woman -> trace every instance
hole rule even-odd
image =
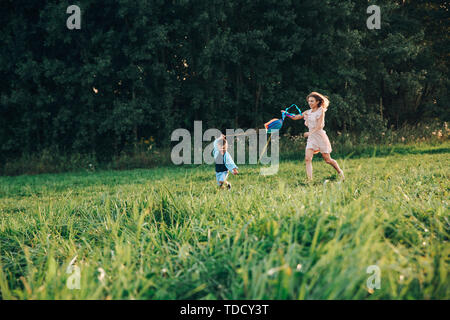
[[[312,181],[312,159],[314,154],[321,152],[323,159],[335,169],[343,181],[345,178],[344,173],[340,168],[337,162],[329,156],[332,150],[330,142],[326,133],[323,129],[325,124],[324,118],[329,104],[328,98],[317,92],[311,92],[306,99],[311,109],[304,112],[303,115],[298,115],[290,118],[294,120],[305,118],[305,125],[309,128],[309,132],[304,132],[304,137],[308,138],[306,148],[305,155],[306,171],[308,180]]]

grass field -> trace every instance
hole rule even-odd
[[[118,171],[79,172],[30,176],[0,177],[0,292],[2,299],[450,299],[449,266],[449,143],[437,146],[404,147],[402,154],[377,155],[355,158],[336,158],[346,174],[346,181],[341,183],[332,168],[316,156],[314,162],[314,183],[307,184],[303,159],[282,160],[277,176],[260,176],[258,166],[240,166],[240,175],[230,177],[233,187],[231,191],[216,189],[213,166],[172,167]],[[365,272],[371,264],[380,268],[380,289],[369,290],[366,283],[371,274]],[[73,283],[75,269],[80,271],[80,289],[69,289],[67,282]]]

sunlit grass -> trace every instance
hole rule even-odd
[[[450,248],[448,244],[449,218],[448,204],[449,180],[448,144],[439,146],[405,147],[403,154],[392,153],[377,157],[341,158],[338,163],[346,172],[346,182],[340,182],[330,166],[321,161],[314,161],[314,183],[307,184],[303,159],[282,161],[277,175],[262,177],[257,166],[240,165],[240,175],[230,177],[233,187],[231,191],[217,190],[213,166],[201,166],[53,174],[33,176],[0,177],[0,293],[2,299],[413,299],[450,299],[448,277]],[[369,294],[366,269],[371,265],[378,265],[381,271],[381,288]],[[76,256],[73,265],[81,268],[80,290],[70,290],[66,284],[68,278],[67,267]]]

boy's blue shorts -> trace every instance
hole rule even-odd
[[[220,187],[220,181],[222,182],[226,180],[228,176],[228,171],[223,171],[225,172],[216,172],[216,177],[217,183]]]

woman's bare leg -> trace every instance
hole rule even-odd
[[[306,171],[308,179],[309,180],[311,181],[312,179],[312,172],[313,170],[312,165],[312,161],[314,153],[313,149],[306,149],[305,156]]]
[[[326,163],[327,163],[334,167],[336,171],[340,174],[342,171],[337,162],[333,159],[331,157],[329,153],[322,153],[322,155]]]

